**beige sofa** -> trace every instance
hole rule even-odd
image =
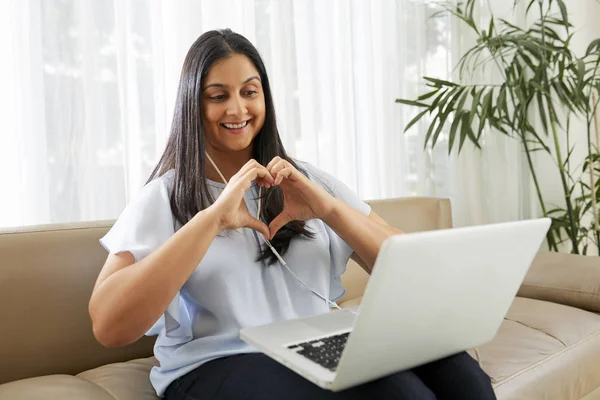
[[[93,337],[87,306],[93,285],[107,254],[97,241],[110,227],[111,221],[93,223],[46,226],[0,231],[0,399],[63,399],[120,400],[157,399],[148,379],[149,370],[156,362],[152,355],[153,338],[144,338],[132,345],[117,349],[105,349]],[[538,255],[496,338],[492,342],[470,351],[492,378],[499,399],[544,399],[549,400],[600,399],[600,314],[600,258],[550,254]],[[411,198],[371,202],[374,210],[392,224],[408,232],[451,227],[450,203],[445,199]],[[344,276],[347,293],[341,303],[346,306],[359,302],[367,275],[352,263]]]

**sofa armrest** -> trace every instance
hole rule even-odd
[[[600,256],[585,256],[569,254],[544,252],[538,254],[534,260],[518,292],[517,296],[553,302],[575,307],[594,312],[600,312]]]

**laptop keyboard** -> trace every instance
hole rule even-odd
[[[328,337],[296,344],[287,348],[334,372],[336,371],[342,352],[346,344],[350,332],[340,334]]]

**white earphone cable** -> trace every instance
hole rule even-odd
[[[228,183],[224,176],[223,175],[220,170],[215,163],[208,153],[207,152],[205,153],[208,159],[215,169],[225,184],[227,184]]]

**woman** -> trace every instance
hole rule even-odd
[[[264,241],[269,240],[293,271],[314,291],[334,301],[345,293],[339,279],[350,256],[369,271],[385,238],[400,232],[388,225],[342,183],[309,164],[296,162],[286,155],[277,130],[274,107],[265,67],[255,47],[242,36],[227,30],[204,33],[192,46],[184,62],[170,139],[161,160],[140,195],[126,208],[109,233],[100,240],[110,253],[95,286],[89,307],[96,338],[106,347],[121,346],[134,342],[145,333],[158,336],[154,351],[161,366],[153,368],[150,377],[158,395],[171,399],[349,399],[359,398],[420,399],[449,398],[482,400],[494,398],[489,379],[473,359],[465,353],[337,393],[323,390],[239,340],[240,328],[328,312],[330,305],[299,283],[290,272],[284,269]]]

